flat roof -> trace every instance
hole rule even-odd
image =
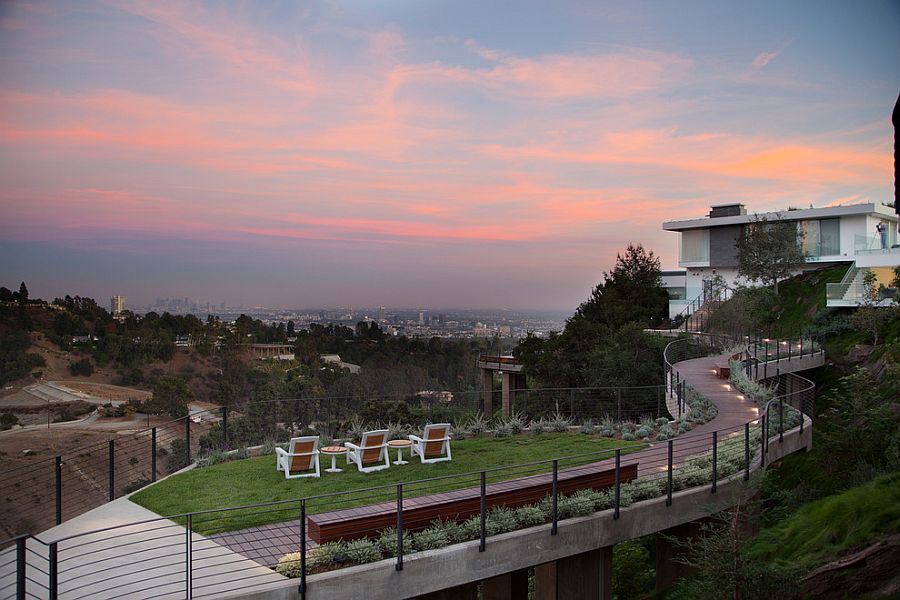
[[[869,203],[861,203],[852,205],[758,213],[720,217],[706,217],[684,220],[663,222],[663,230],[676,231],[721,226],[746,224],[754,221],[757,217],[772,220],[780,219],[792,221],[809,219],[871,214],[876,212],[879,216],[892,220],[898,219],[891,208],[881,204]]]

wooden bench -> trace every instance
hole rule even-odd
[[[356,539],[377,536],[381,530],[397,526],[396,502],[382,503],[311,515],[307,517],[307,529],[309,538],[319,544],[331,541]],[[480,488],[476,487],[405,499],[403,505],[403,522],[405,532],[426,529],[434,519],[459,521],[480,514]],[[552,474],[545,473],[487,485],[486,502],[487,509],[497,506],[515,508],[538,502],[552,492]],[[570,494],[583,489],[604,490],[615,485],[615,470],[605,465],[593,464],[558,472],[558,490],[560,494]],[[620,482],[625,483],[637,478],[638,464],[633,463],[620,467]]]

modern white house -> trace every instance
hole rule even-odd
[[[738,283],[749,284],[739,278],[736,241],[746,226],[760,219],[794,222],[798,230],[798,242],[802,244],[810,269],[842,264],[850,266],[845,280],[838,284],[829,284],[827,306],[858,306],[864,298],[863,278],[868,270],[876,275],[876,284],[888,287],[894,276],[893,269],[900,264],[900,245],[898,241],[898,218],[893,208],[882,204],[861,203],[821,208],[795,209],[749,215],[743,204],[728,204],[712,206],[706,217],[664,222],[662,229],[679,233],[679,264],[684,270],[663,272],[663,284],[670,292],[669,316],[674,317],[708,288],[716,276],[721,276],[729,287]],[[885,229],[884,237],[879,234],[879,225]]]

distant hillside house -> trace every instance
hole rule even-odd
[[[359,374],[362,368],[358,365],[341,361],[340,355],[334,354],[324,354],[320,355],[320,359],[327,365],[335,366],[342,370],[347,370],[352,374]]]
[[[663,223],[663,230],[679,233],[679,266],[685,270],[663,271],[663,284],[670,292],[669,315],[673,318],[704,291],[718,274],[730,287],[739,283],[736,241],[746,226],[761,217],[769,221],[780,220],[795,223],[799,233],[803,232],[802,245],[811,269],[842,264],[851,267],[844,282],[829,285],[827,306],[858,306],[863,298],[862,279],[869,270],[877,276],[876,286],[888,286],[893,278],[893,268],[900,265],[900,246],[898,242],[898,219],[892,208],[882,204],[862,203],[853,205],[780,211],[750,215],[743,204],[714,205],[706,217]],[[884,238],[877,232],[879,224],[886,231]]]
[[[249,349],[254,358],[258,360],[295,360],[294,350],[294,346],[285,344],[273,344],[249,344]]]
[[[449,404],[453,402],[454,397],[453,393],[449,391],[429,390],[423,390],[416,393],[416,397],[420,399],[422,405],[428,405],[437,402],[443,404]]]

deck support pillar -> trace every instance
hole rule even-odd
[[[699,535],[700,529],[700,522],[690,522],[656,533],[656,583],[655,588],[657,593],[667,590],[675,584],[679,578],[690,575],[695,571],[689,567],[675,560],[685,556],[686,549],[678,544]]]
[[[525,569],[490,578],[482,581],[482,600],[516,600],[528,597],[528,570]]]
[[[612,600],[612,568],[613,546],[608,546],[555,561],[535,566],[535,600]]]
[[[526,379],[524,374],[507,371],[502,371],[502,415],[507,418],[512,414],[514,405],[517,403],[519,396],[526,387]]]
[[[417,596],[415,600],[477,600],[478,594],[478,583],[476,582],[442,590],[428,594]]]
[[[493,395],[494,371],[487,369],[482,369],[482,386],[483,390],[482,407],[483,414],[486,419],[491,419],[493,412]]]

